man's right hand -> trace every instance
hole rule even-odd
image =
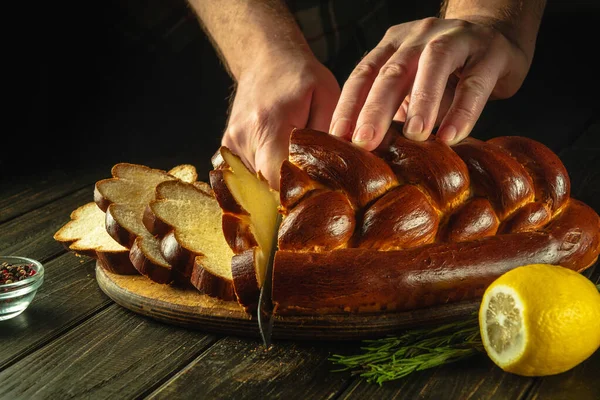
[[[327,132],[341,91],[338,83],[333,74],[311,54],[291,51],[270,56],[258,57],[240,74],[226,129],[221,143],[240,156],[247,166],[260,173],[268,180],[272,188],[279,190],[279,171],[281,163],[287,158],[290,134],[294,128],[311,128]]]
[[[279,172],[282,161],[287,158],[290,133],[295,128],[310,128],[327,131],[341,90],[333,74],[316,59],[294,18],[283,0],[233,0],[213,1],[189,0],[236,84],[236,91],[222,143],[240,156],[247,166],[260,173],[268,180],[272,188],[279,190]]]

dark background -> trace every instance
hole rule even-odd
[[[20,25],[8,34],[4,50],[4,65],[9,67],[5,77],[5,127],[2,134],[3,151],[0,155],[0,179],[15,179],[21,175],[43,173],[54,168],[82,168],[95,163],[110,166],[118,161],[139,162],[153,167],[168,168],[182,162],[193,163],[203,171],[210,168],[209,156],[217,149],[226,120],[226,111],[232,84],[194,15],[185,1],[136,0],[108,1],[83,6],[79,3],[40,6],[22,3],[20,10],[4,15],[6,19]],[[510,99],[489,103],[472,135],[484,139],[491,136],[519,134],[533,137],[556,149],[562,148],[589,124],[597,123],[600,111],[597,91],[599,87],[597,56],[600,38],[600,9],[596,1],[550,1],[544,15],[533,65],[525,83],[517,95]],[[391,16],[401,22],[437,14],[438,2],[398,2],[391,6]]]

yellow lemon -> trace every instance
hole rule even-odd
[[[592,355],[600,346],[600,294],[594,284],[582,274],[564,267],[545,264],[533,264],[516,268],[502,275],[487,288],[483,296],[479,311],[479,322],[481,338],[486,352],[493,362],[505,371],[525,376],[541,376],[557,374],[571,369]]]

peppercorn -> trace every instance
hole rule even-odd
[[[26,279],[36,274],[33,264],[11,264],[7,262],[3,262],[0,266],[0,285],[13,283],[19,281]]]

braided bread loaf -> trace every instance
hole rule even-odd
[[[543,144],[524,137],[501,137],[486,141],[468,138],[451,148],[434,137],[424,142],[409,141],[392,127],[386,139],[386,145],[371,153],[326,133],[307,129],[294,131],[291,136],[289,158],[281,166],[280,211],[285,216],[279,230],[278,250],[275,258],[272,295],[277,314],[370,312],[410,310],[445,303],[477,298],[493,280],[505,272],[520,265],[535,263],[559,264],[581,272],[596,262],[600,249],[600,217],[592,208],[570,196],[570,183],[567,171],[557,155]]]

